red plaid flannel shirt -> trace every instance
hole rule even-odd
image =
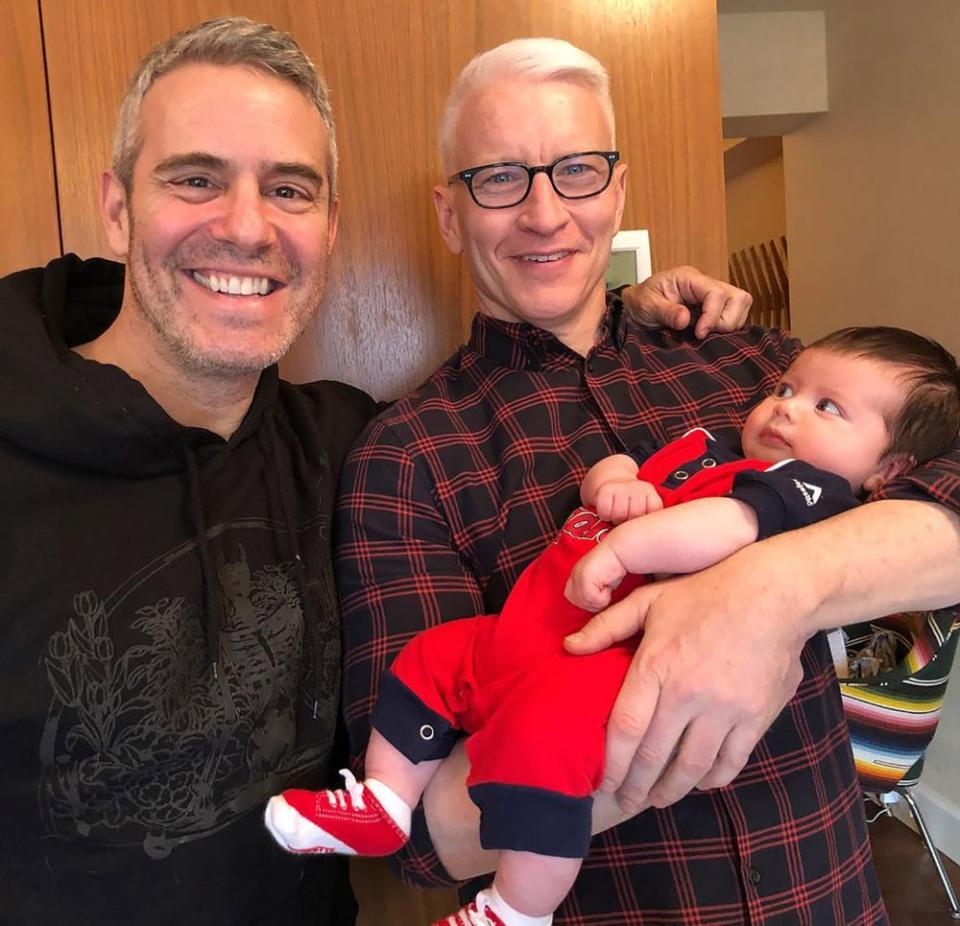
[[[698,425],[736,444],[748,410],[771,389],[801,346],[779,333],[757,329],[695,341],[690,334],[643,330],[628,320],[614,296],[597,345],[584,359],[543,330],[476,317],[470,341],[414,392],[372,421],[347,462],[341,483],[337,565],[344,628],[346,720],[357,762],[365,746],[380,676],[404,643],[424,628],[455,618],[498,611],[522,570],[545,547],[578,499],[578,485],[593,462],[645,442],[663,443]],[[689,796],[667,810],[652,809],[595,838],[575,887],[556,915],[557,926],[627,926],[631,924],[878,924],[887,922],[874,873],[858,787],[835,677],[822,633],[802,650],[804,678],[797,693],[755,750],[746,768],[730,787]],[[960,453],[888,486],[887,496],[932,498],[960,508]],[[411,843],[397,858],[403,879],[421,885],[450,884],[418,811]]]

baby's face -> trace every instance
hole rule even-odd
[[[773,395],[762,401],[749,415],[741,437],[746,457],[775,462],[786,459],[798,459],[846,478],[855,492],[874,489],[879,481],[889,440],[886,420],[898,410],[904,398],[904,388],[895,366],[871,358],[842,355],[828,350],[814,348],[805,350],[785,373]]]

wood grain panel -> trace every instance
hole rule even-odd
[[[360,909],[357,926],[425,926],[456,911],[458,907],[457,894],[451,890],[419,890],[402,886],[391,870],[386,859],[350,859],[351,880]]]
[[[460,11],[469,4],[431,0],[391,0],[387,3],[359,0],[341,6],[335,20],[322,14],[326,4],[316,5],[313,17],[302,16],[294,30],[325,73],[333,92],[341,150],[341,233],[331,271],[330,290],[321,319],[302,338],[286,366],[302,379],[322,369],[324,374],[365,385],[379,397],[395,397],[418,383],[463,340],[462,305],[469,292],[467,276],[457,259],[450,255],[437,232],[430,192],[441,172],[435,145],[435,126],[452,77],[451,60],[471,55],[459,29]]]
[[[28,266],[44,263],[61,253],[57,220],[53,157],[45,81],[39,8],[36,0],[5,0],[0,7],[7,25],[0,31],[0,111],[3,115],[4,130],[0,137],[0,200],[3,218],[0,224],[0,275]]]
[[[107,253],[96,210],[96,177],[107,162],[116,108],[129,72],[150,45],[186,25],[227,11],[267,20],[294,33],[325,74],[333,90],[342,158],[342,221],[325,306],[285,363],[285,373],[296,380],[327,376],[356,383],[379,397],[395,396],[417,383],[461,341],[473,309],[470,282],[458,261],[447,252],[435,228],[429,190],[442,173],[435,149],[435,126],[446,91],[464,63],[478,51],[513,37],[542,34],[566,37],[598,56],[611,70],[619,125],[618,142],[631,169],[624,227],[650,227],[655,268],[691,262],[716,275],[726,272],[726,256],[715,6],[712,0],[606,0],[540,0],[520,5],[511,0],[367,0],[302,2],[278,0],[166,0],[42,0],[45,17],[65,248],[86,255]]]

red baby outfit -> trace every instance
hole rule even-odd
[[[520,576],[500,614],[455,620],[420,633],[404,647],[384,677],[373,719],[373,726],[413,762],[445,757],[462,733],[470,734],[466,746],[472,769],[467,782],[471,798],[481,809],[481,843],[487,848],[506,848],[564,857],[585,856],[590,838],[591,796],[602,780],[607,720],[636,647],[628,642],[589,656],[571,656],[563,648],[563,637],[581,628],[591,615],[569,603],[562,593],[573,565],[599,542],[612,525],[582,506],[571,514],[552,543]],[[796,461],[774,464],[735,457],[702,429],[695,429],[651,455],[641,466],[637,477],[655,485],[666,507],[699,498],[731,494],[751,505],[758,513],[760,538],[827,517],[858,504],[845,480]],[[644,576],[627,576],[612,596],[617,601],[646,581]]]

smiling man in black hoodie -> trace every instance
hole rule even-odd
[[[276,364],[319,306],[337,223],[335,140],[326,88],[292,38],[269,27],[235,20],[206,24],[174,38],[145,58],[123,104],[111,172],[103,177],[102,208],[110,243],[128,266],[69,257],[0,282],[5,332],[0,348],[0,478],[8,528],[0,545],[0,673],[5,691],[0,704],[0,920],[21,923],[353,923],[355,910],[344,865],[331,859],[297,860],[277,850],[261,828],[264,797],[293,782],[319,784],[338,766],[334,748],[340,675],[340,643],[330,565],[330,522],[336,479],[345,453],[375,405],[357,389],[330,381],[295,387],[278,379]]]
[[[265,797],[291,786],[321,787],[340,763],[336,738],[340,681],[340,633],[330,569],[330,524],[335,486],[345,452],[374,410],[373,400],[354,388],[329,381],[296,386],[280,381],[275,365],[319,307],[337,226],[336,147],[328,91],[291,36],[241,18],[202,23],[155,48],[141,63],[123,100],[111,170],[102,181],[103,216],[111,245],[128,266],[69,256],[0,280],[4,335],[0,343],[0,504],[8,525],[0,541],[0,679],[0,921],[20,923],[353,923],[355,908],[343,860],[295,858],[279,851],[261,826]],[[740,324],[750,297],[688,271],[665,274],[642,290],[648,308],[684,312],[664,298],[679,279],[711,299],[699,326]]]

